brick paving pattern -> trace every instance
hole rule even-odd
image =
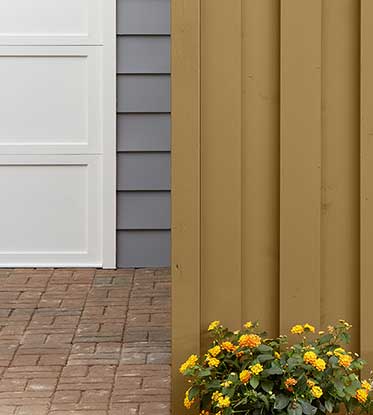
[[[168,269],[108,270],[76,269],[0,269],[0,415],[170,415],[170,277]]]

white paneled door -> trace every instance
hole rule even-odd
[[[54,266],[83,267],[90,266],[111,268],[115,266],[115,88],[115,0],[0,0],[0,267],[33,267]]]

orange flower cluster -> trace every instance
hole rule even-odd
[[[243,334],[239,339],[239,343],[240,347],[246,347],[253,348],[259,346],[261,343],[261,337],[255,334]]]

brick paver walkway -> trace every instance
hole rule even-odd
[[[168,269],[116,270],[19,269],[15,270],[0,269],[0,415],[168,415],[170,395],[169,363],[170,359],[170,278]]]

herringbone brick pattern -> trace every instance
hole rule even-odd
[[[108,270],[78,269],[0,269],[0,415],[170,415],[170,277],[168,269]]]

